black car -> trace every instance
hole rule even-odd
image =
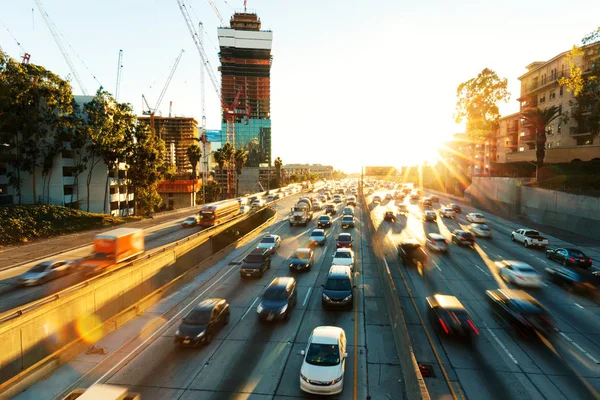
[[[492,309],[495,315],[513,327],[522,335],[526,337],[534,337],[534,331],[551,332],[556,330],[556,326],[552,319],[542,305],[537,302],[534,298],[522,290],[506,289],[497,289],[495,290],[487,290],[486,293]]]
[[[404,265],[410,262],[416,265],[420,264],[425,265],[428,258],[420,243],[413,239],[407,239],[398,245],[398,254]]]
[[[559,248],[555,249],[550,249],[546,251],[546,258],[556,261],[560,263],[566,267],[573,267],[590,268],[592,265],[592,259],[584,254],[583,252],[577,249],[571,248]]]
[[[469,232],[457,229],[452,232],[452,242],[460,245],[467,246],[474,246],[475,242],[475,237]]]
[[[384,220],[387,221],[394,222],[396,218],[396,217],[393,211],[389,211],[389,210],[385,212],[384,216]]]
[[[300,271],[305,270],[310,271],[312,266],[314,262],[314,254],[312,248],[299,248],[292,257],[290,261],[290,270],[296,271]]]
[[[346,215],[341,218],[341,224],[342,228],[354,228],[355,226],[355,224],[354,217],[350,215]]]
[[[297,302],[297,297],[296,280],[291,277],[278,277],[271,282],[263,294],[256,310],[258,315],[259,320],[269,321],[285,319],[286,321],[290,319],[292,308],[296,306]]]
[[[240,276],[243,278],[256,276],[262,278],[265,270],[270,268],[271,264],[271,251],[267,249],[256,248],[249,253],[243,260],[240,269]]]
[[[448,207],[453,208],[451,209],[457,213],[461,213],[462,211],[461,207],[459,205],[455,204],[449,204]]]
[[[463,337],[469,339],[474,335],[479,335],[479,331],[468,312],[459,300],[455,296],[436,294],[426,298],[429,307],[428,313],[432,326],[437,327],[438,331],[442,332],[446,335]]]
[[[336,241],[336,248],[351,248],[353,244],[353,239],[350,233],[340,233]]]
[[[337,265],[333,265],[329,271],[325,284],[323,284],[322,303],[323,308],[353,308],[353,288],[352,273],[349,266]]]
[[[335,215],[337,211],[336,208],[337,207],[333,204],[326,204],[325,207],[325,213],[329,215]]]
[[[211,342],[213,335],[217,332],[219,328],[229,323],[230,313],[229,305],[225,299],[210,298],[202,301],[183,319],[181,324],[175,333],[174,342],[177,344],[187,346],[195,346],[202,343],[207,345]]]
[[[558,285],[563,287],[569,290],[585,296],[594,297],[597,293],[597,288],[600,281],[598,276],[586,269],[577,268],[576,270],[554,265],[546,268],[546,271],[549,275],[551,281]]]
[[[323,215],[319,217],[317,221],[317,227],[320,228],[327,228],[332,226],[332,218],[328,215]]]

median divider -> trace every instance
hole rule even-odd
[[[241,243],[275,221],[277,214],[274,209],[266,207],[258,211],[201,233],[206,233],[181,240],[174,245],[165,246],[131,263],[49,297],[15,310],[0,315],[0,339],[4,349],[0,354],[0,398],[9,391],[14,394],[28,386],[35,380],[47,374],[89,346],[174,290],[180,285],[191,280],[193,276],[216,262]]]
[[[430,398],[427,388],[415,357],[408,330],[394,281],[386,261],[385,260],[385,254],[377,244],[384,242],[384,238],[377,232],[370,215],[370,211],[364,194],[361,189],[362,205],[364,214],[368,216],[367,221],[367,226],[372,240],[373,250],[377,253],[376,261],[379,274],[383,289],[384,297],[388,310],[388,314],[392,330],[394,341],[404,380],[406,396],[410,400],[429,400]]]

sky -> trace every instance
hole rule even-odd
[[[349,172],[359,172],[362,166],[400,166],[435,160],[438,146],[464,128],[453,121],[457,86],[487,67],[508,79],[511,100],[499,108],[503,116],[518,111],[519,77],[531,62],[547,60],[579,43],[582,37],[600,26],[600,2],[596,0],[545,1],[515,0],[430,0],[426,2],[401,0],[248,0],[248,10],[257,13],[262,21],[262,28],[273,31],[271,83],[272,158],[280,156],[284,163],[322,163]],[[65,39],[65,46],[89,94],[93,94],[100,84],[108,91],[115,93],[119,49],[123,50],[123,70],[119,101],[132,103],[137,113],[141,114],[143,93],[153,108],[181,49],[186,50],[159,109],[166,117],[172,100],[174,115],[200,118],[200,58],[175,0],[40,0],[46,11]],[[16,41],[31,55],[31,63],[39,64],[65,78],[73,76],[33,0],[0,0],[0,47],[15,59],[23,55],[23,51]],[[204,45],[213,71],[220,82],[217,33],[219,21],[207,0],[184,0],[195,23],[203,21],[205,32]],[[220,102],[207,75],[205,90],[208,129],[220,129]],[[243,9],[243,0],[213,0],[226,22],[234,11]],[[82,94],[75,80],[71,79],[75,94]]]

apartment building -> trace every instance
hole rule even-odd
[[[498,128],[495,134],[496,148],[496,158],[491,162],[502,163],[507,163],[507,154],[517,152],[519,145],[519,133],[521,129],[521,118],[520,113],[515,113],[500,118]]]
[[[463,133],[453,134],[453,139],[445,143],[439,151],[440,156],[449,171],[453,171],[459,174],[467,176],[485,176],[490,174],[491,164],[496,158],[496,144],[495,139],[490,138],[485,140],[481,139],[472,138]]]

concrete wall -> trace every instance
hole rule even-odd
[[[519,205],[521,195],[520,188],[523,183],[526,183],[530,180],[526,178],[496,178],[474,177],[471,185],[465,190],[465,196],[474,206],[501,216],[506,217],[514,216],[519,213]]]
[[[547,148],[544,162],[549,164],[554,163],[572,162],[574,160],[578,159],[582,161],[588,161],[600,158],[600,145],[595,145],[560,147]],[[534,162],[536,158],[535,150],[528,150],[520,152],[506,153],[506,162],[516,162],[527,161]],[[560,143],[564,146],[564,142]]]

